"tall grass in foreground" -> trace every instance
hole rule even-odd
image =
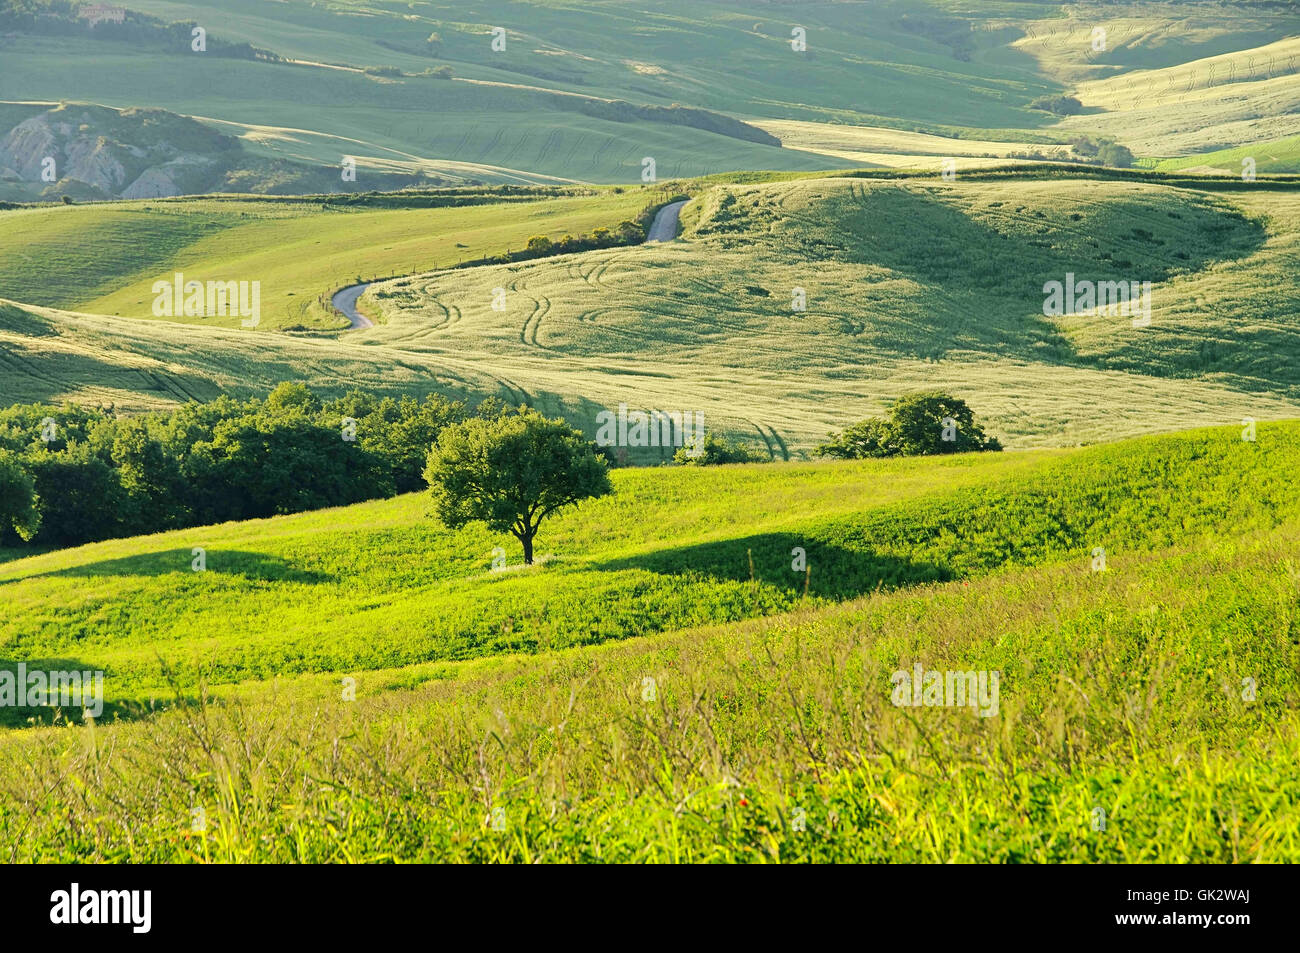
[[[214,698],[178,675],[179,707],[152,720],[113,726],[44,728],[9,735],[0,749],[0,838],[8,860],[225,861],[1020,861],[1239,862],[1300,860],[1300,677],[1297,673],[1299,546],[1294,520],[1277,529],[1205,538],[1176,549],[1110,560],[1105,573],[1065,563],[869,597],[845,605],[532,658],[509,657],[360,677],[355,701],[343,701],[338,677],[320,676]],[[996,717],[980,718],[971,709],[901,708],[891,705],[889,673],[919,661],[927,668],[1001,671],[1000,707]],[[1253,702],[1242,697],[1246,677],[1258,686]]]

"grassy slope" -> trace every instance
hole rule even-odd
[[[0,565],[0,647],[20,658],[72,658],[110,670],[121,699],[159,690],[158,661],[209,664],[215,681],[391,666],[547,647],[579,645],[788,609],[802,601],[803,578],[789,569],[792,547],[804,546],[815,568],[808,597],[831,602],[886,587],[978,574],[1004,567],[1079,558],[1097,544],[1119,554],[1168,544],[1238,518],[1242,528],[1269,527],[1290,518],[1296,504],[1279,480],[1300,449],[1296,426],[1278,423],[1254,446],[1223,430],[1078,451],[887,463],[786,465],[771,469],[617,471],[617,495],[559,519],[540,541],[545,566],[490,573],[492,547],[515,545],[479,527],[453,533],[425,519],[427,502],[420,496],[262,523],[195,529],[32,557]],[[1196,491],[1154,493],[1170,470]],[[191,549],[206,549],[209,573],[191,572]],[[751,556],[758,586],[748,580]]]
[[[255,127],[249,135],[262,151],[337,166],[345,155],[357,157],[362,168],[394,161],[441,175],[509,183],[538,176],[603,183],[639,183],[643,156],[655,156],[660,178],[699,175],[740,168],[820,169],[849,167],[849,161],[745,141],[703,130],[661,123],[621,122],[581,114],[576,101],[546,90],[417,77],[389,82],[352,71],[191,57],[146,56],[87,41],[20,39],[5,50],[7,70],[0,77],[0,100],[73,99],[114,106],[151,105],[192,116]],[[311,135],[295,136],[291,130],[305,130]]]
[[[928,3],[876,3],[866,10],[856,5],[820,4],[802,6],[797,20],[807,31],[809,55],[794,54],[790,46],[791,15],[759,7],[749,11],[726,2],[667,0],[650,10],[633,9],[618,0],[593,2],[482,3],[470,13],[450,0],[422,4],[412,19],[404,9],[377,16],[373,5],[351,0],[315,9],[302,2],[267,7],[252,0],[222,0],[218,7],[227,32],[293,56],[359,66],[384,63],[410,70],[447,62],[460,77],[549,87],[638,102],[685,103],[731,114],[812,119],[875,115],[954,125],[1016,126],[1027,115],[1022,104],[1050,86],[1026,71],[1033,59],[1009,55],[1007,64],[972,64],[955,59],[949,47],[907,26],[905,18],[927,13]],[[216,3],[147,3],[140,8],[201,19]],[[507,29],[507,50],[491,52],[489,30],[495,24]],[[438,57],[429,57],[423,42],[432,30],[443,37]],[[1033,9],[1047,13],[1059,4],[1044,4]]]
[[[622,2],[514,4],[490,0],[468,14],[459,3],[423,3],[417,11],[358,3],[257,2],[177,3],[163,1],[139,7],[167,18],[193,18],[227,38],[242,39],[305,62],[336,64],[336,68],[237,63],[185,54],[171,57],[106,43],[17,39],[8,44],[0,100],[92,99],[114,105],[155,105],[233,125],[260,151],[336,166],[342,154],[358,156],[363,167],[419,170],[498,183],[539,176],[595,182],[635,182],[643,155],[656,156],[663,178],[743,168],[828,169],[865,161],[923,166],[955,149],[918,156],[913,143],[868,154],[839,142],[845,124],[996,140],[1060,141],[1079,131],[1117,135],[1148,156],[1188,150],[1274,138],[1294,104],[1295,75],[1240,84],[1243,73],[1275,58],[1300,21],[1295,15],[1210,11],[1148,3],[1141,15],[1105,16],[1060,3],[981,5],[918,2],[802,5],[797,18],[809,36],[807,53],[790,50],[791,14],[719,3],[670,0],[651,11],[631,10]],[[803,129],[787,128],[793,148],[779,149],[661,123],[608,121],[583,114],[575,95],[657,105],[682,103],[744,118],[805,123]],[[1215,55],[1232,60],[1238,85],[1218,85],[1185,103],[1119,102],[1135,83],[1167,82],[1163,69],[1205,71]],[[1058,124],[1050,114],[1026,108],[1031,99],[1081,84],[1088,104],[1104,111]],[[414,73],[442,64],[453,66],[456,81],[365,76],[357,68],[381,64]],[[1089,31],[1100,22],[1110,30],[1108,52],[1092,54]],[[497,24],[509,31],[506,52],[491,52],[488,31]],[[424,43],[431,31],[443,37],[435,56]]]
[[[1033,7],[1024,6],[1018,19],[1015,8],[1004,8],[1001,15],[1017,20],[1017,38],[1005,48],[998,46],[985,53],[988,60],[1003,61],[1009,49],[1032,59],[1042,73],[1067,85],[1139,71],[1154,71],[1233,54],[1286,38],[1294,31],[1295,14],[1277,9],[1228,7],[1210,4],[1146,2],[1127,6],[1070,5],[1055,15],[1036,20]],[[1094,49],[1093,32],[1098,28],[1105,30],[1105,49]]]
[[[952,138],[880,127],[785,120],[761,120],[754,124],[780,138],[785,148],[798,149],[849,160],[863,167],[882,167],[941,171],[949,160],[958,171],[994,166],[1007,166],[1027,161],[1002,158],[1011,154],[1035,149],[1046,154],[1059,154],[1064,158],[1069,151],[1063,147],[1039,146],[1031,147],[1022,142],[991,141],[972,138]]]
[[[1177,158],[1152,161],[1150,166],[1160,172],[1172,172],[1186,170],[1217,172],[1240,177],[1246,167],[1242,161],[1248,158],[1253,159],[1257,173],[1290,172],[1300,167],[1300,135],[1287,138]]]
[[[883,398],[932,385],[961,392],[1019,446],[1103,439],[1134,432],[1141,415],[1161,430],[1236,417],[1288,414],[1297,381],[1286,355],[1295,353],[1291,273],[1300,253],[1300,206],[1292,193],[1204,195],[1159,185],[1049,181],[875,184],[833,179],[720,188],[703,198],[687,242],[393,282],[370,292],[390,321],[376,336],[394,345],[474,354],[503,377],[563,393],[565,376],[581,375],[583,395],[598,405],[701,409],[719,425],[762,440],[775,450],[806,447],[828,428],[879,410]],[[1043,318],[1043,284],[1071,272],[1081,277],[1153,281],[1153,325],[1136,329],[1122,316]],[[504,313],[487,309],[493,286],[513,290]],[[794,287],[806,289],[808,312],[790,311]],[[665,291],[645,275],[673,275]],[[575,421],[594,432],[594,418]]]
[[[929,860],[1275,861],[1300,857],[1296,656],[1297,505],[1288,484],[1300,456],[1300,424],[1264,426],[1255,445],[1219,430],[1063,453],[825,466],[619,473],[618,499],[589,505],[553,531],[554,562],[526,573],[484,574],[487,542],[410,526],[411,499],[212,530],[211,579],[197,581],[184,567],[193,533],[108,543],[10,564],[0,574],[13,655],[57,657],[109,668],[109,692],[150,693],[151,646],[181,665],[180,698],[197,694],[189,662],[211,662],[208,679],[277,676],[277,682],[219,693],[241,703],[175,710],[136,724],[11,733],[0,741],[0,824],[13,859]],[[452,608],[488,592],[513,591],[508,626],[484,651],[534,650],[585,641],[580,611],[605,624],[674,602],[672,579],[691,609],[665,633],[606,646],[380,670],[394,662],[440,657],[427,629]],[[996,669],[1002,673],[999,715],[890,706],[889,672],[919,660],[927,669]],[[808,542],[814,600],[789,615],[717,627],[688,627],[747,613],[785,591],[800,603],[786,563],[790,539]],[[871,574],[895,553],[930,559],[954,581],[912,574],[903,587],[832,606],[815,596],[839,585],[838,599],[871,589]],[[569,638],[529,641],[531,617],[518,601],[532,577],[546,582],[546,611]],[[405,606],[393,630],[373,629],[374,610],[337,626],[339,598]],[[66,615],[58,638],[39,620],[56,599]],[[1089,546],[1107,547],[1107,572],[1090,571]],[[341,675],[357,676],[357,702],[339,700]],[[603,574],[615,587],[595,595],[583,579]],[[192,807],[205,807],[208,831],[191,831]],[[1107,811],[1106,832],[1090,829],[1095,807]],[[173,625],[173,639],[157,640],[159,618]],[[749,582],[745,550],[754,550],[757,582]],[[1245,677],[1258,684],[1253,701],[1240,697]]]
[[[1067,132],[1091,131],[1119,139],[1140,155],[1168,157],[1269,142],[1295,133],[1294,115],[1300,104],[1300,76],[1295,65],[1300,52],[1300,37],[1293,36],[1272,43],[1149,70],[1139,70],[1081,83],[1074,93],[1090,112],[1063,120],[1057,128]],[[1281,171],[1297,171],[1294,164]]]
[[[1296,412],[1294,273],[1300,259],[1300,198],[1262,183],[1228,192],[1203,192],[1139,182],[1045,179],[985,181],[964,177],[953,183],[816,179],[712,187],[687,207],[685,241],[425,275],[376,288],[364,306],[388,320],[373,329],[332,339],[73,315],[41,309],[5,310],[0,329],[9,392],[14,400],[76,398],[139,407],[218,394],[260,392],[289,377],[334,391],[353,384],[385,391],[492,392],[560,413],[594,434],[596,411],[611,405],[704,412],[709,425],[765,444],[777,457],[807,449],[831,429],[876,412],[895,394],[941,385],[966,397],[1013,446],[1056,446]],[[147,308],[149,282],[178,268],[191,275],[218,268],[226,277],[263,276],[268,324],[302,321],[284,302],[309,302],[355,275],[402,269],[415,249],[434,263],[521,246],[527,235],[580,230],[623,217],[643,199],[606,193],[599,198],[427,212],[350,212],[233,223],[217,202],[149,203],[14,214],[52,230],[46,279],[31,285],[30,244],[11,237],[10,278],[29,293],[74,296],[97,245],[64,245],[72,224],[95,236],[121,226],[156,227],[175,207],[178,236],[119,249],[122,256],[183,243],[170,262],[137,260],[127,288],[90,302],[93,307],[129,313]],[[1152,326],[1135,329],[1125,317],[1042,317],[1043,282],[1081,277],[1154,281]],[[793,287],[807,290],[808,312],[789,311]],[[322,223],[335,235],[332,255],[318,252]],[[507,288],[506,311],[489,307],[496,287]],[[421,232],[432,220],[457,230]],[[117,261],[107,243],[101,260]]]
[[[137,201],[101,206],[40,208],[0,212],[0,288],[5,296],[27,303],[139,318],[152,318],[152,284],[181,270],[188,280],[260,280],[263,321],[268,328],[297,325],[336,328],[342,319],[324,309],[320,299],[357,280],[450,266],[522,246],[532,234],[580,233],[635,217],[653,199],[642,189],[623,192],[452,208],[416,209],[367,209],[242,198]],[[212,327],[239,327],[239,317],[188,319]]]
[[[762,612],[790,607],[803,580],[778,571],[797,537],[806,547],[823,523],[879,506],[933,495],[937,489],[984,484],[1003,474],[1027,473],[1053,457],[1043,452],[919,463],[779,465],[756,472],[753,468],[621,470],[614,472],[617,494],[556,519],[538,543],[543,566],[490,573],[493,546],[506,546],[512,564],[520,559],[514,542],[477,526],[452,533],[428,518],[428,499],[418,495],[319,513],[197,529],[70,550],[0,564],[0,653],[52,657],[96,644],[134,696],[160,690],[154,651],[183,664],[206,656],[223,670],[219,681],[348,667],[379,668],[425,660],[463,658],[530,647],[582,644],[751,614],[755,608],[738,578],[750,547],[772,586],[762,601]],[[861,578],[839,578],[839,569],[810,590],[831,597],[874,587],[872,560],[863,555]],[[681,576],[703,553],[716,560],[726,552],[739,563]],[[131,617],[131,635],[125,639],[100,622],[102,611]],[[209,574],[193,574],[190,568],[192,547],[207,549]],[[887,560],[878,569],[903,579],[913,570]],[[828,553],[841,547],[828,535]]]

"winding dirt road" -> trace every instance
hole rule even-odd
[[[680,211],[688,200],[683,200],[666,205],[657,212],[648,231],[646,242],[667,242],[675,240],[678,230]]]
[[[373,321],[361,314],[357,308],[357,302],[370,286],[370,281],[345,287],[335,292],[331,299],[331,304],[351,322],[349,330],[370,328],[374,326]],[[647,232],[646,243],[657,242],[669,242],[675,240],[678,231],[680,211],[687,201],[686,199],[663,206],[656,214]]]
[[[360,297],[370,286],[369,282],[348,286],[334,293],[331,300],[334,307],[351,321],[350,329],[361,329],[373,327],[373,322],[360,313],[357,309],[357,302]]]

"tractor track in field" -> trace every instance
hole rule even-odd
[[[128,367],[122,367],[122,372],[134,375],[146,384],[145,390],[166,395],[177,399],[181,402],[201,401],[200,397],[190,391],[182,385],[178,376],[166,372],[145,367]],[[34,362],[0,343],[0,367],[19,376],[24,376],[42,385],[62,391],[67,382],[36,366]],[[92,389],[98,394],[111,395],[112,388],[100,386]]]
[[[551,300],[542,294],[534,299],[534,308],[525,320],[520,333],[521,340],[523,344],[543,349],[548,349],[538,341],[538,330],[543,319],[549,312],[551,308]]]
[[[763,440],[766,449],[773,460],[779,459],[788,461],[790,457],[788,448],[784,440],[770,424],[761,424],[751,419],[744,418],[747,423],[754,427],[759,437]]]

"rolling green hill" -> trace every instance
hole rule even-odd
[[[485,1],[469,11],[457,3],[375,4],[367,0],[182,2],[143,0],[131,9],[160,18],[201,24],[224,43],[246,43],[280,58],[255,60],[193,53],[180,36],[175,49],[106,38],[104,33],[52,36],[21,29],[5,36],[0,103],[87,101],[118,107],[158,107],[198,118],[239,137],[254,155],[331,168],[350,155],[364,175],[425,175],[463,184],[553,181],[638,182],[644,157],[654,157],[660,178],[689,177],[739,169],[830,170],[868,163],[926,168],[950,155],[969,156],[961,140],[998,144],[991,154],[1004,158],[1035,143],[1044,155],[1079,135],[1116,137],[1142,156],[1164,158],[1272,140],[1287,134],[1300,89],[1294,62],[1300,14],[1265,4],[1144,3],[1136,7],[1042,2],[969,5],[941,0],[870,0],[800,4],[799,9],[671,0],[646,11],[620,0]],[[1063,119],[1029,104],[1065,92],[1083,100],[1085,113]],[[914,139],[889,148],[884,131],[932,135],[930,154],[917,153]],[[860,128],[869,128],[880,150],[845,148]],[[1093,30],[1106,29],[1106,49],[1093,50]],[[805,50],[792,49],[793,30],[804,30]],[[505,49],[493,50],[493,29],[504,30]]]
[[[264,326],[336,329],[347,322],[325,306],[332,291],[358,280],[450,266],[522,247],[532,234],[584,233],[637,217],[648,204],[661,200],[655,190],[529,189],[408,191],[395,198],[365,197],[358,199],[315,197],[300,202],[248,196],[185,200],[152,200],[88,206],[19,209],[0,213],[0,288],[5,296],[27,303],[142,318],[152,317],[153,284],[182,272],[188,280],[259,280]],[[175,317],[216,327],[239,327],[239,317]]]
[[[1294,272],[1300,265],[1300,193],[1265,180],[1206,191],[1185,180],[1050,175],[1032,171],[939,178],[780,178],[775,181],[685,183],[697,197],[685,208],[683,240],[417,275],[374,286],[362,304],[379,326],[333,337],[107,317],[25,305],[2,312],[0,342],[13,400],[87,400],[129,408],[269,390],[282,379],[300,379],[328,393],[356,385],[383,392],[493,393],[561,415],[594,434],[596,412],[607,407],[702,411],[710,428],[742,437],[780,458],[805,452],[832,430],[879,411],[894,396],[939,385],[962,395],[1011,447],[1058,446],[1298,412]],[[527,237],[608,226],[674,191],[667,188],[448,209],[346,210],[282,201],[172,201],[0,213],[0,220],[33,224],[8,232],[6,293],[86,310],[148,317],[151,283],[181,270],[187,277],[262,278],[267,326],[338,326],[319,299],[351,280],[479,257],[522,246]],[[1137,327],[1128,316],[1082,312],[1046,318],[1044,284],[1078,279],[1151,282],[1151,324]],[[45,271],[29,267],[36,248],[44,248]],[[805,291],[806,311],[793,311],[795,288]]]
[[[1300,42],[1294,27],[1288,39],[1153,70],[1139,70],[1080,84],[1074,93],[1088,111],[1060,121],[1060,130],[1098,133],[1122,140],[1138,154],[1165,157],[1187,155],[1222,148],[1269,142],[1295,133],[1294,114],[1300,102],[1300,74],[1297,70]],[[1280,171],[1296,171],[1294,164]]]
[[[695,201],[685,242],[390,281],[367,295],[388,320],[372,337],[416,352],[471,354],[528,390],[530,377],[561,393],[563,376],[582,374],[582,395],[598,404],[667,408],[688,405],[775,451],[805,448],[829,428],[880,410],[882,399],[935,384],[960,392],[1018,446],[1069,443],[1128,434],[1140,415],[1164,429],[1244,416],[1286,415],[1295,400],[1293,296],[1300,206],[1291,192],[1200,193],[1140,182],[964,178],[955,184],[837,179],[714,187]],[[1128,317],[1100,313],[1044,317],[1044,283],[1079,279],[1152,281],[1150,325],[1136,328]],[[505,311],[491,311],[492,288],[508,288]],[[796,289],[803,289],[807,310],[794,311]]]
[[[787,464],[770,469],[616,471],[616,496],[565,516],[543,537],[544,568],[490,572],[493,546],[514,545],[478,527],[452,533],[427,518],[427,498],[412,496],[328,512],[180,531],[0,563],[0,645],[25,658],[56,658],[97,647],[93,662],[113,672],[121,701],[162,690],[159,663],[203,660],[214,683],[313,672],[376,668],[593,643],[840,600],[873,591],[1073,558],[1099,544],[1116,553],[1163,547],[1237,519],[1242,529],[1274,526],[1300,512],[1283,476],[1300,449],[1300,429],[1281,423],[1264,426],[1270,438],[1252,447],[1234,429],[1074,451],[861,464]],[[803,546],[818,567],[815,586],[788,569],[791,547]],[[1179,471],[1189,490],[1154,494],[1164,471]],[[191,571],[192,547],[205,548],[210,572]],[[130,617],[130,633],[119,632],[113,618]],[[756,583],[747,578],[750,557],[755,560]]]
[[[422,518],[422,498],[105,543],[0,564],[5,656],[105,670],[109,708],[99,726],[0,733],[0,822],[11,859],[372,860],[425,858],[499,860],[1296,860],[1299,793],[1292,768],[1300,737],[1295,628],[1300,424],[1262,425],[1253,444],[1229,428],[1066,451],[882,462],[615,472],[616,496],[586,504],[548,529],[539,566],[490,571],[492,536],[471,528],[454,534]],[[925,668],[999,671],[997,716],[891,705],[890,671]],[[207,548],[208,571],[191,572],[191,546]],[[809,573],[791,572],[792,547],[807,549]],[[1108,815],[1105,837],[1089,822],[1098,806]],[[207,812],[207,830],[191,827],[194,806]]]
[[[1300,862],[1300,227],[1300,9],[1270,0],[1063,3],[1056,0],[661,0],[133,0],[123,24],[86,25],[62,2],[0,0],[0,404],[43,402],[15,412],[0,487],[27,512],[32,469],[46,526],[32,547],[0,550],[0,859],[17,862]],[[262,408],[227,403],[142,424],[133,411],[266,393],[288,380],[331,398],[349,391],[524,403],[595,436],[602,411],[700,412],[710,433],[746,442],[765,464],[670,467],[673,447],[634,448],[609,474],[614,493],[547,517],[528,566],[511,535],[439,523],[428,493],[48,550],[56,542],[346,502],[414,488],[430,435],[466,407],[379,405],[354,393],[335,405],[288,387]],[[846,461],[814,457],[825,437],[924,390],[960,397],[1007,452]],[[155,312],[154,285],[184,280],[257,284],[262,319]],[[8,693],[17,669],[103,673],[104,711],[32,707]],[[1146,290],[1133,310],[1099,309],[1083,289]],[[334,430],[343,413],[377,421],[355,455]],[[921,669],[973,687],[961,700],[921,691]],[[333,293],[364,283],[356,325],[333,307]],[[101,405],[81,426],[65,403]],[[642,243],[656,209],[667,230]]]
[[[1173,159],[1153,160],[1150,167],[1162,172],[1192,171],[1241,177],[1248,169],[1247,159],[1253,160],[1255,171],[1261,174],[1294,170],[1300,163],[1300,135],[1268,142],[1264,142]]]

